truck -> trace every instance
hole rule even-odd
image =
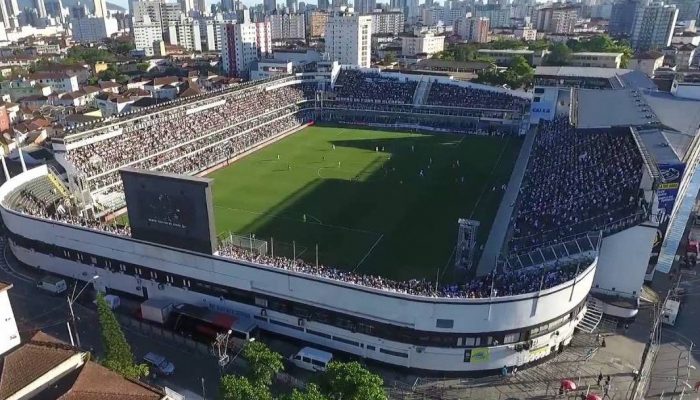
[[[676,320],[680,309],[680,302],[678,298],[674,297],[668,297],[664,303],[662,313],[662,323],[672,326],[675,325]]]
[[[50,275],[46,275],[39,279],[36,284],[39,289],[45,290],[55,295],[63,294],[67,289],[67,285],[65,280],[59,277],[54,276]]]
[[[163,325],[166,323],[173,309],[173,301],[166,299],[149,299],[141,303],[140,310],[142,319],[157,323]]]

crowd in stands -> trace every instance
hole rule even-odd
[[[520,111],[527,107],[530,101],[524,98],[494,91],[434,82],[431,86],[425,105],[431,105],[486,109],[495,109]]]
[[[425,280],[398,281],[372,275],[365,275],[309,263],[302,260],[269,256],[235,246],[228,242],[222,242],[217,252],[220,256],[286,270],[344,282],[356,285],[398,293],[430,297],[451,298],[484,298],[525,294],[547,289],[569,281],[586,268],[588,264],[584,262],[574,263],[563,263],[545,268],[539,267],[489,274],[472,280],[463,284],[452,284],[436,287],[435,283]],[[96,230],[106,231],[123,236],[130,236],[130,227],[113,223],[104,223],[97,219],[85,217],[77,214],[74,207],[68,198],[61,198],[50,204],[23,188],[11,205],[15,210],[27,214]]]
[[[518,207],[514,217],[513,232],[511,240],[511,250],[518,251],[548,243],[560,241],[564,238],[587,232],[600,230],[610,224],[638,213],[643,202],[640,196],[640,185],[642,174],[642,158],[631,134],[624,130],[580,131],[570,125],[568,117],[540,123],[518,202]]]
[[[342,69],[337,78],[335,84],[335,89],[336,98],[353,101],[405,104],[412,104],[415,91],[418,83],[414,81],[405,81],[398,78],[383,76],[377,73],[367,72],[362,72],[358,70],[348,69]]]
[[[89,178],[149,157],[155,157],[218,131],[297,103],[303,99],[303,94],[297,87],[283,87],[274,90],[266,91],[248,91],[241,93],[235,92],[226,98],[226,103],[198,112],[187,115],[186,108],[171,109],[160,113],[154,113],[130,123],[121,124],[122,133],[113,137],[78,147],[67,152],[67,159]],[[96,188],[112,182],[119,177],[114,171],[113,176],[91,182],[91,187]],[[221,100],[221,98],[211,98],[210,103]]]

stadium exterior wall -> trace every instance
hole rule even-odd
[[[412,296],[352,285],[328,279],[163,246],[21,214],[7,208],[4,200],[14,189],[47,171],[45,167],[38,167],[12,179],[0,188],[1,214],[8,231],[12,252],[25,264],[61,275],[83,280],[98,273],[101,287],[144,297],[165,297],[233,313],[244,313],[254,318],[263,329],[390,364],[426,370],[441,371],[487,370],[528,363],[551,354],[570,341],[576,325],[585,312],[585,302],[591,287],[597,263],[593,263],[573,280],[537,293],[487,299],[459,299]],[[406,332],[405,341],[383,338],[370,329],[345,328],[318,322],[318,310]],[[305,318],[272,304],[291,303],[295,309],[301,305],[315,311]],[[439,346],[415,344],[431,335],[449,339]],[[236,301],[243,296],[255,296],[255,302]],[[227,288],[219,296],[212,287]],[[449,320],[453,328],[437,328]],[[466,343],[467,338],[478,338],[478,342]],[[512,338],[495,342],[493,337]],[[468,352],[473,360],[464,362]],[[524,344],[527,350],[515,348]],[[205,293],[202,287],[213,289]]]

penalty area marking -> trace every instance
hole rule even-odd
[[[353,274],[360,266],[369,256],[375,248],[383,238],[384,234],[381,234],[379,237],[370,248],[366,254],[363,257],[357,264],[353,270]]]

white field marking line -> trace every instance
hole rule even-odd
[[[488,188],[489,184],[487,181],[480,195],[474,205],[470,213],[469,219],[472,219],[473,215],[481,201]],[[496,169],[500,164],[502,157],[507,147],[505,145],[502,149],[496,162],[492,168],[489,174],[489,179],[493,176]],[[509,141],[509,139],[506,139],[506,145]]]
[[[316,223],[321,225],[323,224],[321,220],[318,218],[310,214],[306,214],[307,217],[312,219],[316,221]]]
[[[312,221],[306,223],[314,224],[326,227],[349,231],[365,234],[376,235],[380,233],[367,230],[360,229],[341,226]],[[237,208],[233,208],[219,205],[214,205],[215,208],[219,208],[231,211],[239,211],[251,214],[258,215],[266,215],[270,213],[267,213]],[[284,219],[292,221],[302,222],[301,220],[296,218],[288,217],[281,215],[273,215],[272,219]],[[314,217],[314,219],[318,219]]]
[[[443,268],[439,273],[440,278],[442,278],[449,268],[450,261],[451,261],[455,254],[456,250],[456,245],[454,245],[452,250]]]
[[[355,267],[352,272],[354,273],[365,260],[367,259],[374,249],[379,243],[383,238],[384,234],[381,234],[379,237],[370,248],[368,251]]]

